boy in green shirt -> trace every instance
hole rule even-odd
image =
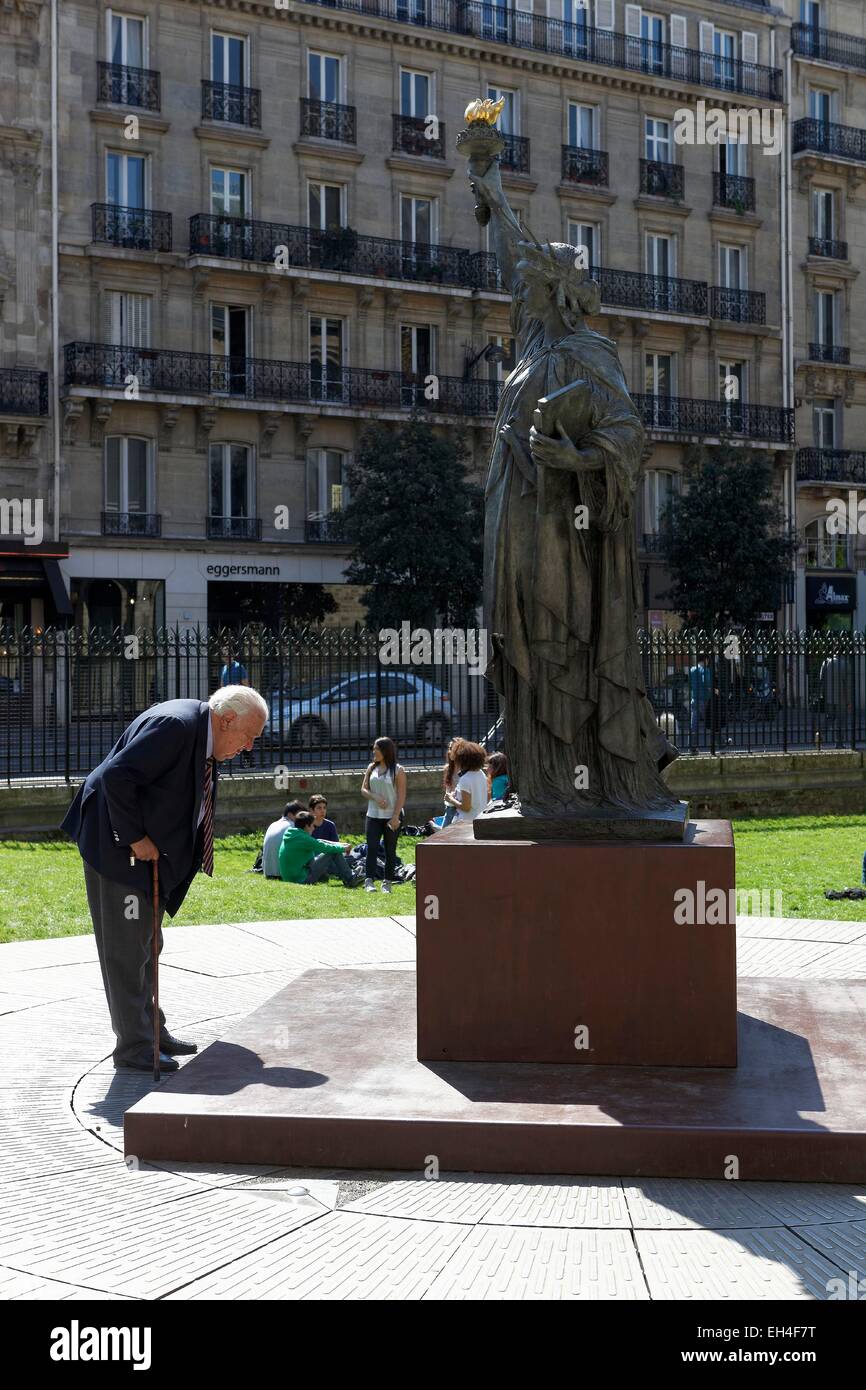
[[[313,839],[314,818],[311,813],[302,811],[296,815],[294,826],[285,830],[279,850],[279,866],[281,880],[289,882],[311,884],[324,880],[331,874],[337,875],[348,888],[358,886],[346,856],[352,846],[341,843]]]

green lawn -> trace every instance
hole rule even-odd
[[[174,923],[181,925],[223,922],[327,917],[404,915],[415,913],[415,884],[395,885],[390,896],[345,888],[335,880],[313,886],[286,884],[249,872],[261,843],[261,836],[246,834],[216,840],[214,879],[198,874]],[[0,842],[0,942],[88,933],[91,929],[78,848],[68,842]],[[401,837],[397,851],[403,863],[414,863],[416,839]],[[358,843],[362,837],[347,835],[343,842]]]
[[[781,915],[854,920],[866,920],[866,902],[830,902],[823,897],[824,889],[859,885],[866,842],[866,816],[735,821],[738,889],[782,892]],[[334,881],[313,887],[273,882],[248,872],[260,842],[257,836],[245,835],[217,840],[216,871],[212,881],[198,874],[176,922],[182,924],[322,917],[401,915],[415,912],[415,884],[397,885],[390,896],[345,889]],[[0,843],[0,942],[86,933],[90,928],[78,849],[66,842],[31,843],[8,841]],[[398,849],[403,862],[413,862],[417,840],[403,837]]]

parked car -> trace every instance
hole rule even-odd
[[[421,741],[438,749],[452,733],[453,711],[449,694],[414,673],[392,672],[364,672],[307,682],[287,692],[275,691],[271,693],[269,733],[294,748],[317,749],[336,742],[365,742],[381,735]]]

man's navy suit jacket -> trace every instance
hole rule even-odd
[[[192,699],[179,699],[156,704],[139,715],[124,732],[103,762],[93,769],[79,789],[61,826],[77,843],[83,859],[103,876],[150,896],[152,883],[151,863],[141,860],[130,866],[130,845],[148,835],[159,850],[160,899],[172,917],[180,906],[201,863],[203,835],[197,824],[204,782],[210,712],[208,704]],[[214,762],[214,799],[216,794],[216,766]]]

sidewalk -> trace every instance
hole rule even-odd
[[[866,1188],[780,1183],[443,1175],[335,1172],[174,1164],[125,1165],[122,1155],[123,1111],[153,1086],[149,1076],[115,1073],[110,1062],[111,1037],[92,935],[0,946],[0,1042],[5,1063],[0,1078],[0,1166],[6,1194],[0,1210],[0,1299],[310,1298],[315,1299],[827,1299],[866,1279]],[[171,1028],[205,1046],[307,968],[363,966],[413,968],[413,917],[381,918],[174,927],[166,930],[160,991]],[[738,924],[739,974],[804,978],[866,978],[866,923],[744,918]]]

